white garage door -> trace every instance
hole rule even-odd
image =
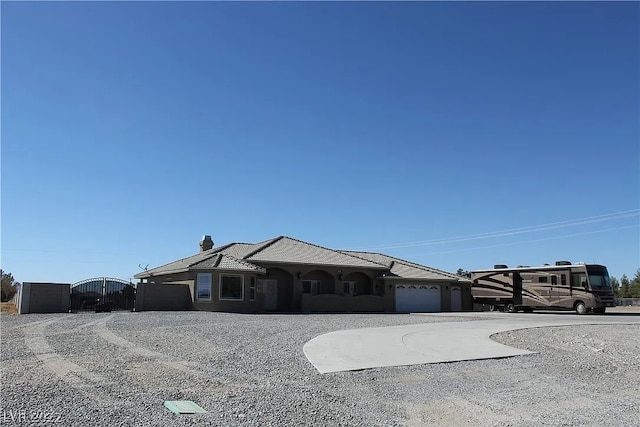
[[[395,293],[396,301],[396,312],[441,312],[441,290],[439,286],[435,285],[405,285],[396,285]]]

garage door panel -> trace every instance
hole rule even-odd
[[[396,286],[396,312],[437,312],[441,311],[441,290],[440,286],[434,285],[422,285],[402,284]]]

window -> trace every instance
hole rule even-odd
[[[302,281],[303,289],[303,293],[309,294],[316,295],[320,293],[321,281],[319,280],[304,280]]]
[[[220,300],[238,300],[240,301],[244,300],[244,295],[243,276],[239,275],[220,275]]]
[[[256,281],[255,277],[252,276],[250,279],[249,295],[249,299],[250,301],[254,301],[255,300],[256,286]]]
[[[538,282],[541,283],[546,283],[548,282],[548,278],[545,276],[541,276],[538,278]]]
[[[197,284],[196,297],[198,300],[202,300],[211,301],[211,295],[212,275],[209,273],[198,273],[197,276]]]
[[[566,275],[567,274],[562,274],[561,277],[561,285],[563,286],[567,286]]]
[[[583,274],[572,274],[571,277],[571,287],[575,289],[587,289],[587,278],[586,274],[582,273]]]
[[[557,285],[557,277],[558,276],[554,275],[552,276],[551,277],[551,281],[552,285]]]
[[[344,286],[344,294],[347,295],[356,295],[356,286],[357,286],[355,281],[345,281],[343,282]]]

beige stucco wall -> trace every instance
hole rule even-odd
[[[191,310],[193,307],[190,288],[188,283],[157,284],[155,283],[141,283],[137,285],[135,311],[161,311],[184,310]]]
[[[391,311],[389,308],[388,299],[377,295],[363,295],[359,296],[319,294],[321,295],[302,294],[302,312],[308,313],[317,312],[387,312]]]
[[[209,271],[204,270],[196,272],[188,272],[176,274],[154,276],[147,281],[167,286],[174,285],[187,285],[189,292],[189,296],[193,308],[204,311],[252,312],[261,312],[264,304],[263,300],[264,296],[256,294],[256,299],[252,302],[249,298],[249,289],[252,277],[257,280],[256,274],[238,272],[234,271],[223,271],[215,270]],[[220,275],[237,275],[243,277],[244,296],[243,300],[226,300],[220,299]],[[198,300],[196,297],[197,275],[200,273],[211,274],[212,278],[211,297],[211,301],[205,300]]]
[[[270,263],[261,264],[267,271],[267,275],[257,275],[253,273],[246,273],[211,271],[200,271],[212,274],[212,297],[210,302],[195,299],[196,293],[197,272],[192,272],[169,275],[165,277],[160,276],[150,279],[158,283],[187,285],[194,308],[206,311],[220,311],[254,313],[265,312],[265,294],[257,292],[257,280],[262,279],[270,279],[278,281],[278,311],[295,312],[395,312],[395,284],[434,284],[441,287],[441,311],[451,311],[451,286],[461,287],[463,311],[472,310],[473,306],[469,283],[452,281],[400,280],[379,278],[380,270],[374,270],[325,266]],[[242,301],[220,300],[220,274],[242,275],[244,279],[244,297]],[[303,294],[302,280],[313,280],[332,281],[334,285],[334,294],[323,294],[319,295]],[[371,284],[369,288],[370,294],[354,296],[344,295],[344,282],[354,278],[360,280],[364,277],[368,278]],[[249,299],[249,289],[252,276],[256,282],[256,293],[254,302]]]

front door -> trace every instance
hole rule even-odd
[[[261,280],[264,291],[265,297],[265,302],[264,309],[272,311],[277,310],[277,280]]]

